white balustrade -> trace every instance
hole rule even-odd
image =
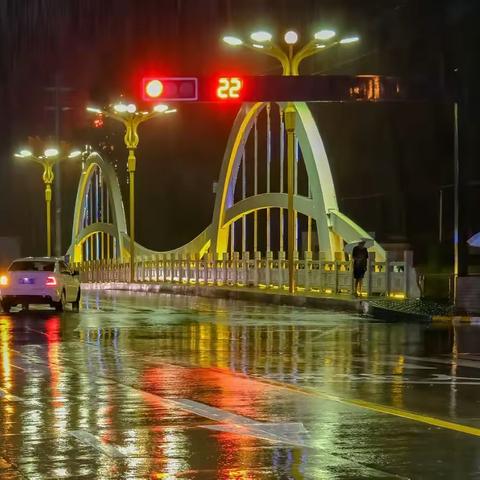
[[[284,252],[279,252],[274,256],[274,252],[266,252],[265,256],[256,251],[251,258],[249,252],[233,252],[233,255],[224,252],[221,257],[208,254],[200,258],[198,254],[178,256],[164,254],[157,256],[138,258],[135,268],[137,282],[190,284],[209,286],[213,288],[217,286],[254,287],[286,289],[288,285],[288,264]],[[305,293],[352,295],[354,286],[352,262],[341,260],[324,260],[324,254],[313,260],[312,252],[304,252],[300,261],[297,251],[294,260],[297,286]],[[413,279],[412,252],[405,252],[403,261],[392,261],[376,262],[374,257],[370,258],[363,284],[364,295],[380,295],[400,297],[417,296]],[[87,261],[73,266],[80,272],[81,283],[96,283],[129,282],[130,263],[121,263],[115,259]]]

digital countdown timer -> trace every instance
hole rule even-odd
[[[235,76],[224,75],[207,77],[143,77],[142,86],[141,96],[145,102],[176,101],[216,102],[220,103],[272,101],[281,102],[295,101],[318,102],[374,101],[392,101],[430,98],[428,91],[410,83],[408,87],[397,78],[374,75],[360,75],[356,76],[340,75],[282,76]]]
[[[237,77],[220,77],[218,80],[218,86],[216,92],[218,98],[222,100],[231,99],[240,99],[242,87],[243,83],[241,78]]]

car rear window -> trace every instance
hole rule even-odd
[[[54,272],[55,262],[40,261],[18,261],[11,264],[8,271],[23,271]]]

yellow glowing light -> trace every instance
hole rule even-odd
[[[49,148],[44,151],[45,158],[46,156],[47,158],[57,156],[59,153],[58,149],[54,148]]]
[[[154,106],[153,110],[159,113],[162,113],[167,111],[168,110],[168,106],[164,104],[159,104]]]
[[[4,275],[3,275],[1,276],[0,277],[0,286],[7,286],[8,284],[8,276]]]
[[[20,156],[24,157],[28,157],[32,156],[32,152],[29,150],[24,149],[19,152]]]
[[[243,42],[240,38],[232,36],[224,36],[223,39],[223,41],[229,45],[234,46],[238,46],[243,44]]]
[[[127,105],[120,103],[113,106],[114,110],[119,113],[123,113],[127,111]]]
[[[298,39],[298,34],[294,31],[289,31],[285,33],[284,38],[285,42],[290,45],[297,43]]]
[[[333,30],[324,29],[314,34],[314,38],[317,40],[328,40],[332,38],[336,35],[336,32]]]
[[[272,39],[272,35],[268,32],[264,31],[259,31],[251,34],[250,37],[253,41],[258,42],[267,42],[271,40]]]
[[[263,49],[264,47],[263,45],[257,44],[252,44],[252,46],[258,49]]]
[[[97,114],[101,114],[102,112],[99,108],[93,107],[88,107],[85,109],[89,112],[95,113]]]
[[[358,36],[351,36],[353,37],[348,37],[341,39],[339,43],[342,44],[348,44],[360,41]]]
[[[77,150],[73,151],[68,155],[68,158],[75,158],[81,155],[81,151]]]
[[[325,289],[324,292],[328,294],[329,294],[333,293],[332,289]]]

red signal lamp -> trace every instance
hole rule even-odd
[[[145,86],[145,91],[146,95],[150,98],[157,98],[161,96],[164,89],[163,83],[158,79],[154,79],[147,81],[147,82]]]
[[[183,101],[198,101],[198,77],[145,77],[142,82],[142,92],[143,100],[148,101],[162,100]]]

